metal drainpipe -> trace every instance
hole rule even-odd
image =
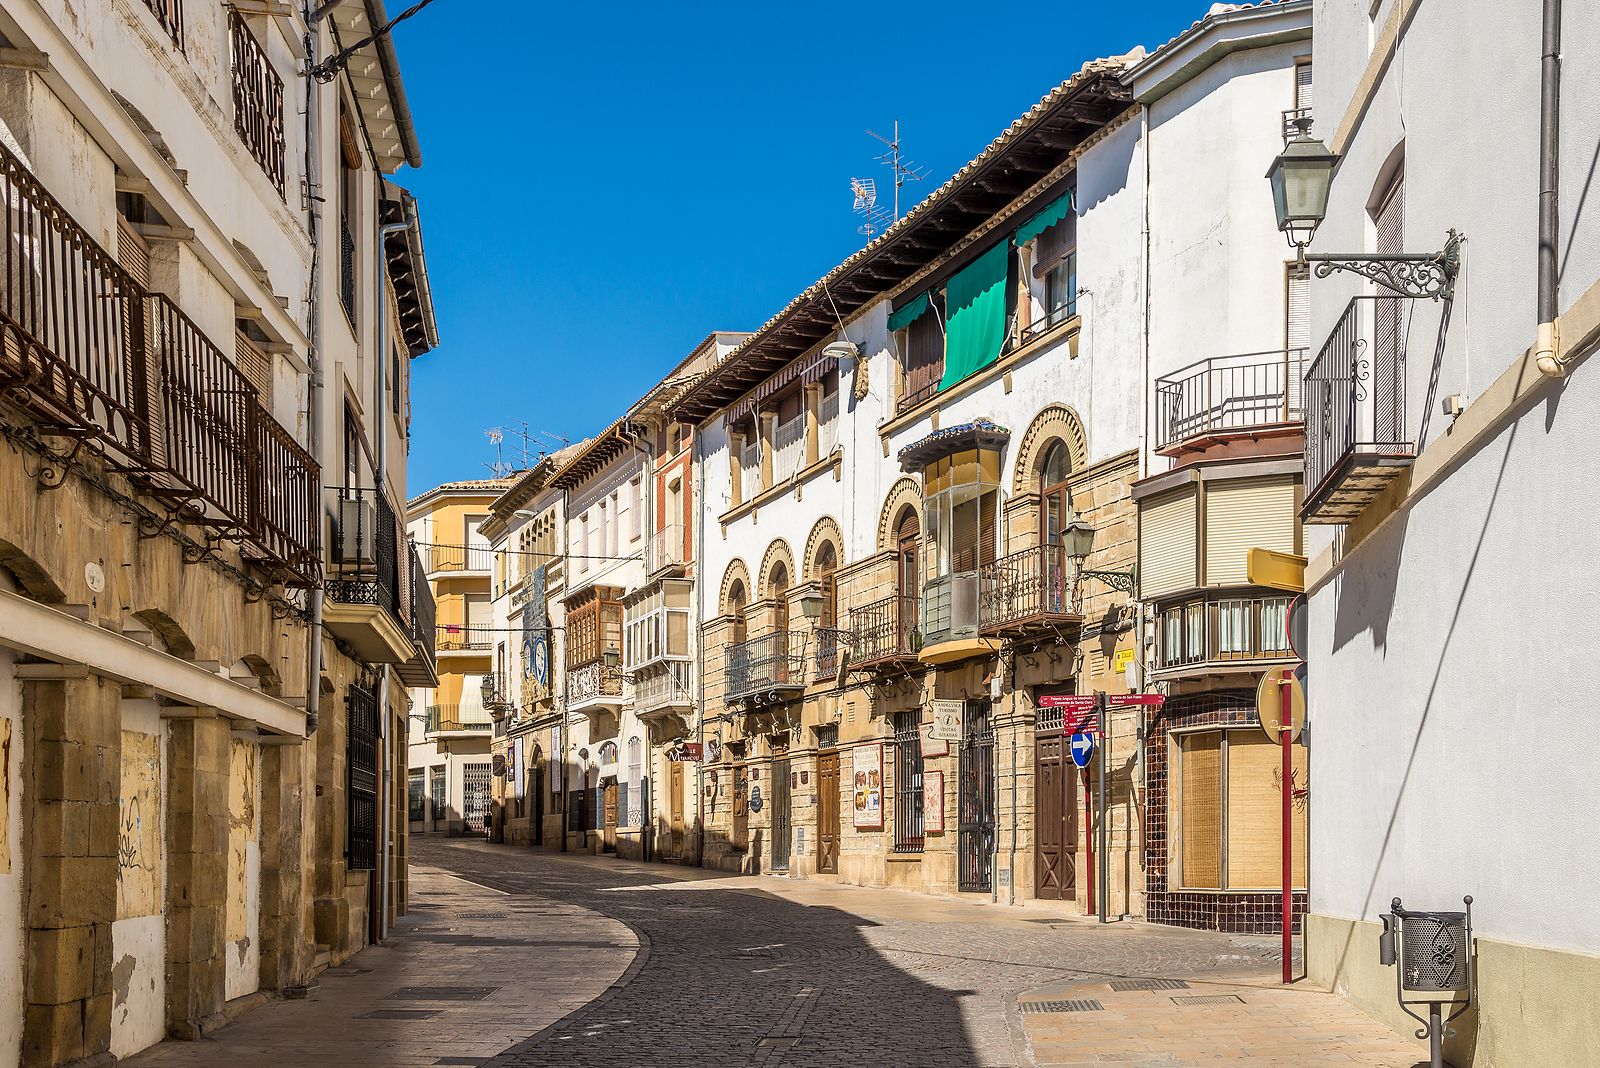
[[[323,413],[322,409],[324,385],[320,343],[322,336],[322,255],[320,244],[322,215],[320,141],[320,95],[317,82],[306,75],[307,90],[305,171],[309,205],[309,228],[313,254],[309,284],[309,309],[307,362],[310,370],[308,385],[308,446],[313,457],[322,463]],[[320,575],[308,592],[308,614],[306,704],[306,732],[308,737],[315,735],[319,721],[322,665],[323,587]],[[307,69],[316,64],[320,12],[314,15],[308,3],[303,9],[308,27],[306,38]],[[324,528],[322,491],[319,486],[314,510],[319,536]]]
[[[696,678],[693,696],[696,711],[697,737],[700,748],[700,760],[696,762],[696,828],[695,863],[697,867],[704,867],[705,825],[704,798],[705,733],[704,682],[705,661],[704,654],[705,586],[707,577],[703,568],[705,545],[704,533],[705,523],[701,510],[704,502],[704,459],[701,426],[697,424],[693,430],[694,444],[694,498],[691,509],[695,519],[696,655]]]
[[[566,752],[571,745],[570,730],[566,708],[566,688],[565,673],[563,669],[561,698],[558,703],[561,745],[560,749],[562,810],[559,829],[560,852],[568,852],[568,829],[570,821],[570,775],[566,763]],[[571,565],[569,527],[569,492],[564,486],[562,490],[561,529],[561,544],[563,567],[563,592],[569,587]],[[565,615],[564,611],[562,633],[565,634]],[[551,655],[552,666],[557,659]]]
[[[632,447],[645,458],[645,469],[641,482],[643,500],[634,502],[636,507],[643,507],[646,511],[647,522],[639,523],[646,543],[643,549],[643,567],[648,581],[650,546],[655,526],[654,490],[655,482],[654,458],[649,445],[641,445],[636,436]],[[643,814],[650,826],[641,821],[640,830],[641,858],[646,861],[653,860],[653,815],[649,801],[653,799],[654,792],[649,786],[654,768],[654,757],[651,753],[650,730],[645,726],[643,742],[647,757],[645,782],[641,784],[641,792],[646,801]],[[631,425],[625,422],[625,428]]]
[[[1008,865],[1010,871],[1008,904],[1014,906],[1016,902],[1016,883],[1015,864],[1017,852],[1016,848],[1019,823],[1019,786],[1020,730],[1019,691],[1016,685],[1015,650],[1011,654],[1011,674],[1010,714],[1012,741],[1011,793],[1011,826]],[[1004,675],[1004,657],[997,665],[997,671]]]
[[[1566,371],[1558,355],[1558,327],[1559,301],[1557,248],[1559,239],[1560,44],[1561,0],[1544,0],[1541,70],[1540,181],[1538,227],[1537,311],[1536,364],[1540,372],[1549,377],[1561,377]]]

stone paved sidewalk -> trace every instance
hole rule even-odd
[[[1361,1065],[1370,1068],[1410,1068],[1426,1058],[1426,1047],[1397,1035],[1341,998],[1306,985],[1282,986],[1274,976],[1250,976],[1223,981],[1211,978],[1187,980],[1186,988],[1163,982],[1155,989],[1127,989],[1129,982],[1054,983],[1028,990],[1018,999],[1033,1061],[1041,1068],[1118,1065],[1122,1068],[1163,1068],[1248,1065],[1252,1068],[1314,1068]]]
[[[414,862],[411,869],[411,912],[401,917],[386,944],[365,949],[343,966],[327,971],[307,999],[268,1002],[209,1037],[193,1042],[167,1042],[121,1063],[139,1068],[258,1068],[324,1065],[334,1068],[413,1068],[417,1066],[482,1064],[595,998],[623,974],[635,957],[639,942],[626,925],[580,906],[537,895],[509,896]]]

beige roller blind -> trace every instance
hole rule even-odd
[[[1180,752],[1180,799],[1179,803],[1180,875],[1182,886],[1193,888],[1221,888],[1222,792],[1221,732],[1180,736],[1178,740]]]
[[[1230,730],[1227,751],[1227,888],[1232,889],[1269,889],[1281,887],[1282,851],[1281,748],[1258,730]],[[1291,806],[1294,887],[1306,887],[1306,808],[1303,799]],[[1294,787],[1304,788],[1306,780],[1306,748],[1297,744],[1291,746]]]
[[[1295,484],[1292,476],[1270,479],[1211,483],[1207,485],[1206,506],[1205,584],[1210,586],[1243,584],[1247,582],[1247,555],[1250,548],[1264,548],[1287,552],[1294,552]]]
[[[1196,499],[1193,487],[1186,488],[1148,500],[1140,505],[1140,596],[1146,599],[1195,586]]]
[[[1313,69],[1311,61],[1297,63],[1295,70],[1295,108],[1310,108],[1313,104]]]

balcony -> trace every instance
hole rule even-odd
[[[458,656],[487,657],[493,648],[496,635],[494,628],[486,625],[446,623],[436,626],[436,649],[439,657]]]
[[[633,701],[635,711],[639,718],[647,720],[688,711],[693,703],[692,677],[693,665],[687,661],[658,661],[652,665],[634,672]]]
[[[1076,604],[1075,590],[1078,565],[1062,544],[1030,547],[1008,555],[980,569],[979,631],[987,635],[1017,637],[1078,627],[1083,620]]]
[[[1169,679],[1231,673],[1252,673],[1295,660],[1287,636],[1289,596],[1252,596],[1248,594],[1222,594],[1168,606],[1159,613],[1157,661],[1153,679]]]
[[[854,635],[846,629],[820,626],[814,629],[815,641],[812,681],[816,683],[831,682],[837,679],[841,667],[848,670],[853,655]]]
[[[1306,419],[1304,485],[1308,488],[1300,516],[1306,524],[1346,524],[1361,514],[1415,459],[1415,443],[1407,437],[1405,410],[1405,344],[1401,297],[1364,296],[1353,298],[1305,375]]]
[[[806,681],[806,650],[808,635],[805,631],[778,631],[728,646],[725,695],[730,702],[743,701],[749,704],[770,704],[790,699],[803,691]]]
[[[466,574],[489,574],[492,565],[493,551],[487,546],[450,545],[435,544],[428,547],[428,569],[430,576]]]
[[[368,488],[334,486],[328,490],[333,502],[332,533],[323,622],[334,636],[350,644],[361,658],[372,664],[402,664],[411,659],[413,651],[412,630],[402,613],[400,602],[399,538],[394,513],[385,492]]]
[[[850,631],[852,638],[852,669],[876,672],[916,663],[922,643],[919,629],[919,602],[917,596],[895,594],[852,609],[850,613]]]
[[[1156,380],[1156,451],[1171,458],[1241,438],[1255,439],[1300,433],[1302,412],[1300,384],[1307,354],[1303,348],[1244,354],[1203,360]]]
[[[568,669],[566,675],[566,704],[569,711],[586,712],[597,710],[614,710],[622,705],[623,691],[623,672],[620,665],[608,666],[602,661],[596,661],[577,667]]]
[[[461,705],[428,705],[426,711],[425,733],[432,738],[442,735],[486,735],[491,732],[493,724],[491,719],[463,718]]]
[[[146,0],[146,4],[175,45],[182,51],[183,45],[183,19],[182,0]]]
[[[243,557],[276,581],[309,587],[319,580],[317,463],[273,417],[250,381],[168,297],[147,291],[83,230],[9,150],[0,144],[0,192],[11,207],[3,219],[5,285],[0,288],[0,390],[31,415],[46,438],[73,442],[62,453],[87,449],[107,465],[128,474],[142,493],[161,503],[168,521],[206,527],[214,538],[238,541]]]
[[[281,195],[285,192],[285,122],[282,79],[273,67],[263,47],[250,30],[243,16],[235,10],[229,14],[232,61],[232,85],[236,132]]]
[[[670,572],[681,573],[688,559],[685,528],[679,524],[672,524],[654,532],[647,543],[646,554],[646,570],[651,578]]]
[[[396,673],[405,686],[432,687],[438,684],[435,647],[436,635],[436,607],[431,587],[427,581],[421,560],[414,545],[410,545],[407,552],[410,583],[407,605],[410,618],[413,656],[397,667]]]

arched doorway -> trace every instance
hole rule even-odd
[[[921,586],[920,546],[921,536],[920,522],[916,510],[908,506],[902,512],[896,525],[896,578],[898,599],[897,612],[897,633],[898,649],[913,652],[919,643],[915,637],[918,629]]]
[[[1064,533],[1073,516],[1068,481],[1071,471],[1071,458],[1066,444],[1058,439],[1048,447],[1039,472],[1041,568],[1043,611],[1051,613],[1066,613],[1069,609],[1070,595],[1069,562],[1063,545]]]

